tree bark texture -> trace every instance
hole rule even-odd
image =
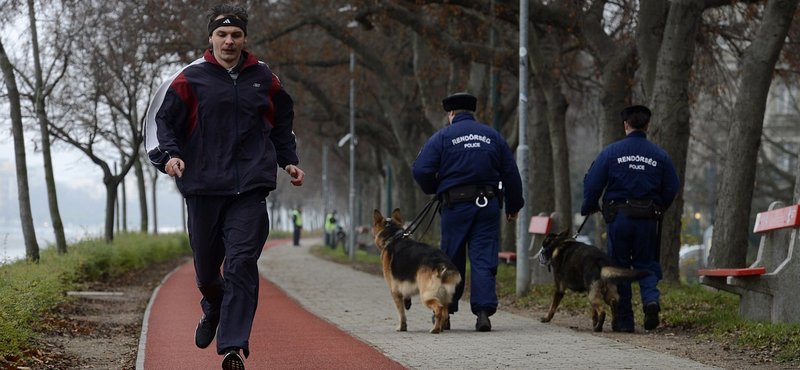
[[[49,210],[56,243],[57,252],[63,254],[67,252],[67,247],[63,224],[60,214],[51,154],[51,144],[45,104],[46,95],[40,59],[40,52],[38,40],[34,2],[33,0],[28,0],[29,17],[35,74],[35,86],[34,103],[41,136],[41,145]]]
[[[571,227],[572,203],[571,190],[569,174],[569,152],[567,144],[565,125],[566,112],[568,104],[561,90],[559,75],[557,68],[557,58],[561,53],[560,46],[562,42],[559,31],[542,35],[531,35],[530,42],[531,54],[531,69],[547,103],[547,109],[545,113],[548,127],[552,159],[552,175],[554,182],[553,195],[555,202],[555,213],[559,219],[558,224],[565,228]]]
[[[20,218],[26,251],[26,258],[30,261],[38,262],[40,257],[38,244],[36,237],[31,208],[24,140],[24,135],[20,96],[13,67],[9,59],[1,39],[0,41],[0,69],[2,70],[9,100],[14,146]]]
[[[725,163],[719,188],[714,225],[713,246],[709,255],[709,264],[714,267],[745,267],[750,227],[749,222],[759,149],[761,141],[767,98],[776,64],[798,5],[798,0],[774,0],[767,2],[762,22],[753,41],[745,52],[742,75],[735,106]]]
[[[691,0],[674,0],[671,5],[658,58],[652,107],[653,115],[649,126],[653,141],[667,152],[675,165],[680,181],[684,182],[687,157],[687,152],[690,135],[690,112],[688,90],[695,49],[695,39],[704,8],[702,3]],[[681,217],[683,209],[683,191],[681,190],[665,216],[663,223],[660,260],[662,266],[664,281],[676,283],[679,279],[679,259],[678,255],[680,247]]]
[[[141,156],[135,156],[134,169],[137,182],[137,186],[139,198],[140,220],[140,232],[147,233],[149,225],[148,224],[148,215],[145,182],[145,177],[141,161]]]
[[[638,68],[640,79],[638,86],[639,101],[648,105],[652,100],[656,77],[657,62],[659,57],[659,51],[663,36],[669,6],[667,0],[649,0],[639,2],[638,22],[636,30],[636,42],[638,62]]]

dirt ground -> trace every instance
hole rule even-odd
[[[189,260],[181,259],[160,264],[137,273],[124,276],[111,283],[97,283],[86,286],[83,290],[92,291],[121,292],[121,296],[98,298],[77,298],[73,302],[48,316],[36,329],[44,334],[36,344],[36,349],[26,353],[27,360],[22,364],[13,364],[17,359],[0,359],[0,370],[78,369],[129,370],[135,369],[138,345],[144,312],[153,290],[168,273]],[[778,363],[771,360],[769,351],[763,351],[738,348],[719,343],[698,340],[694,331],[660,326],[655,332],[645,333],[639,326],[636,333],[620,333],[606,332],[593,334],[621,342],[727,369],[738,370],[800,369],[800,362]],[[559,310],[550,324],[567,327],[577,331],[590,332],[590,316]],[[500,309],[516,314],[537,319],[546,313],[546,307],[515,307],[508,302],[501,302]],[[353,264],[353,268],[381,276],[380,266],[371,265],[363,266]]]

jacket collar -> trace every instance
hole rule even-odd
[[[633,131],[626,136],[629,138],[646,138],[646,132],[637,130],[635,130]]]
[[[258,64],[257,58],[245,50],[242,50],[242,56],[244,60],[244,63],[241,62],[236,65],[242,64],[238,71],[240,71],[245,68],[251,65]],[[214,57],[212,49],[207,49],[203,57],[206,61],[215,65],[221,66]]]
[[[452,124],[462,121],[470,120],[474,121],[474,117],[473,114],[465,112],[461,112],[461,113],[456,114],[452,121]]]

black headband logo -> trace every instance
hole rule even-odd
[[[247,32],[246,23],[241,20],[237,18],[220,18],[208,24],[208,33],[210,37],[215,29],[221,27],[232,26],[240,28],[243,30],[245,36],[247,36]]]

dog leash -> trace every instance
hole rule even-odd
[[[441,206],[438,197],[434,196],[423,209],[409,225],[405,230],[405,235],[412,235],[421,224],[427,216],[431,209],[434,209],[434,213],[432,215],[424,232],[418,237],[420,238],[426,234],[436,215],[436,214]]]
[[[579,235],[582,229],[586,223],[593,213],[591,213],[585,217],[582,223],[575,233],[572,237],[574,240]]]

